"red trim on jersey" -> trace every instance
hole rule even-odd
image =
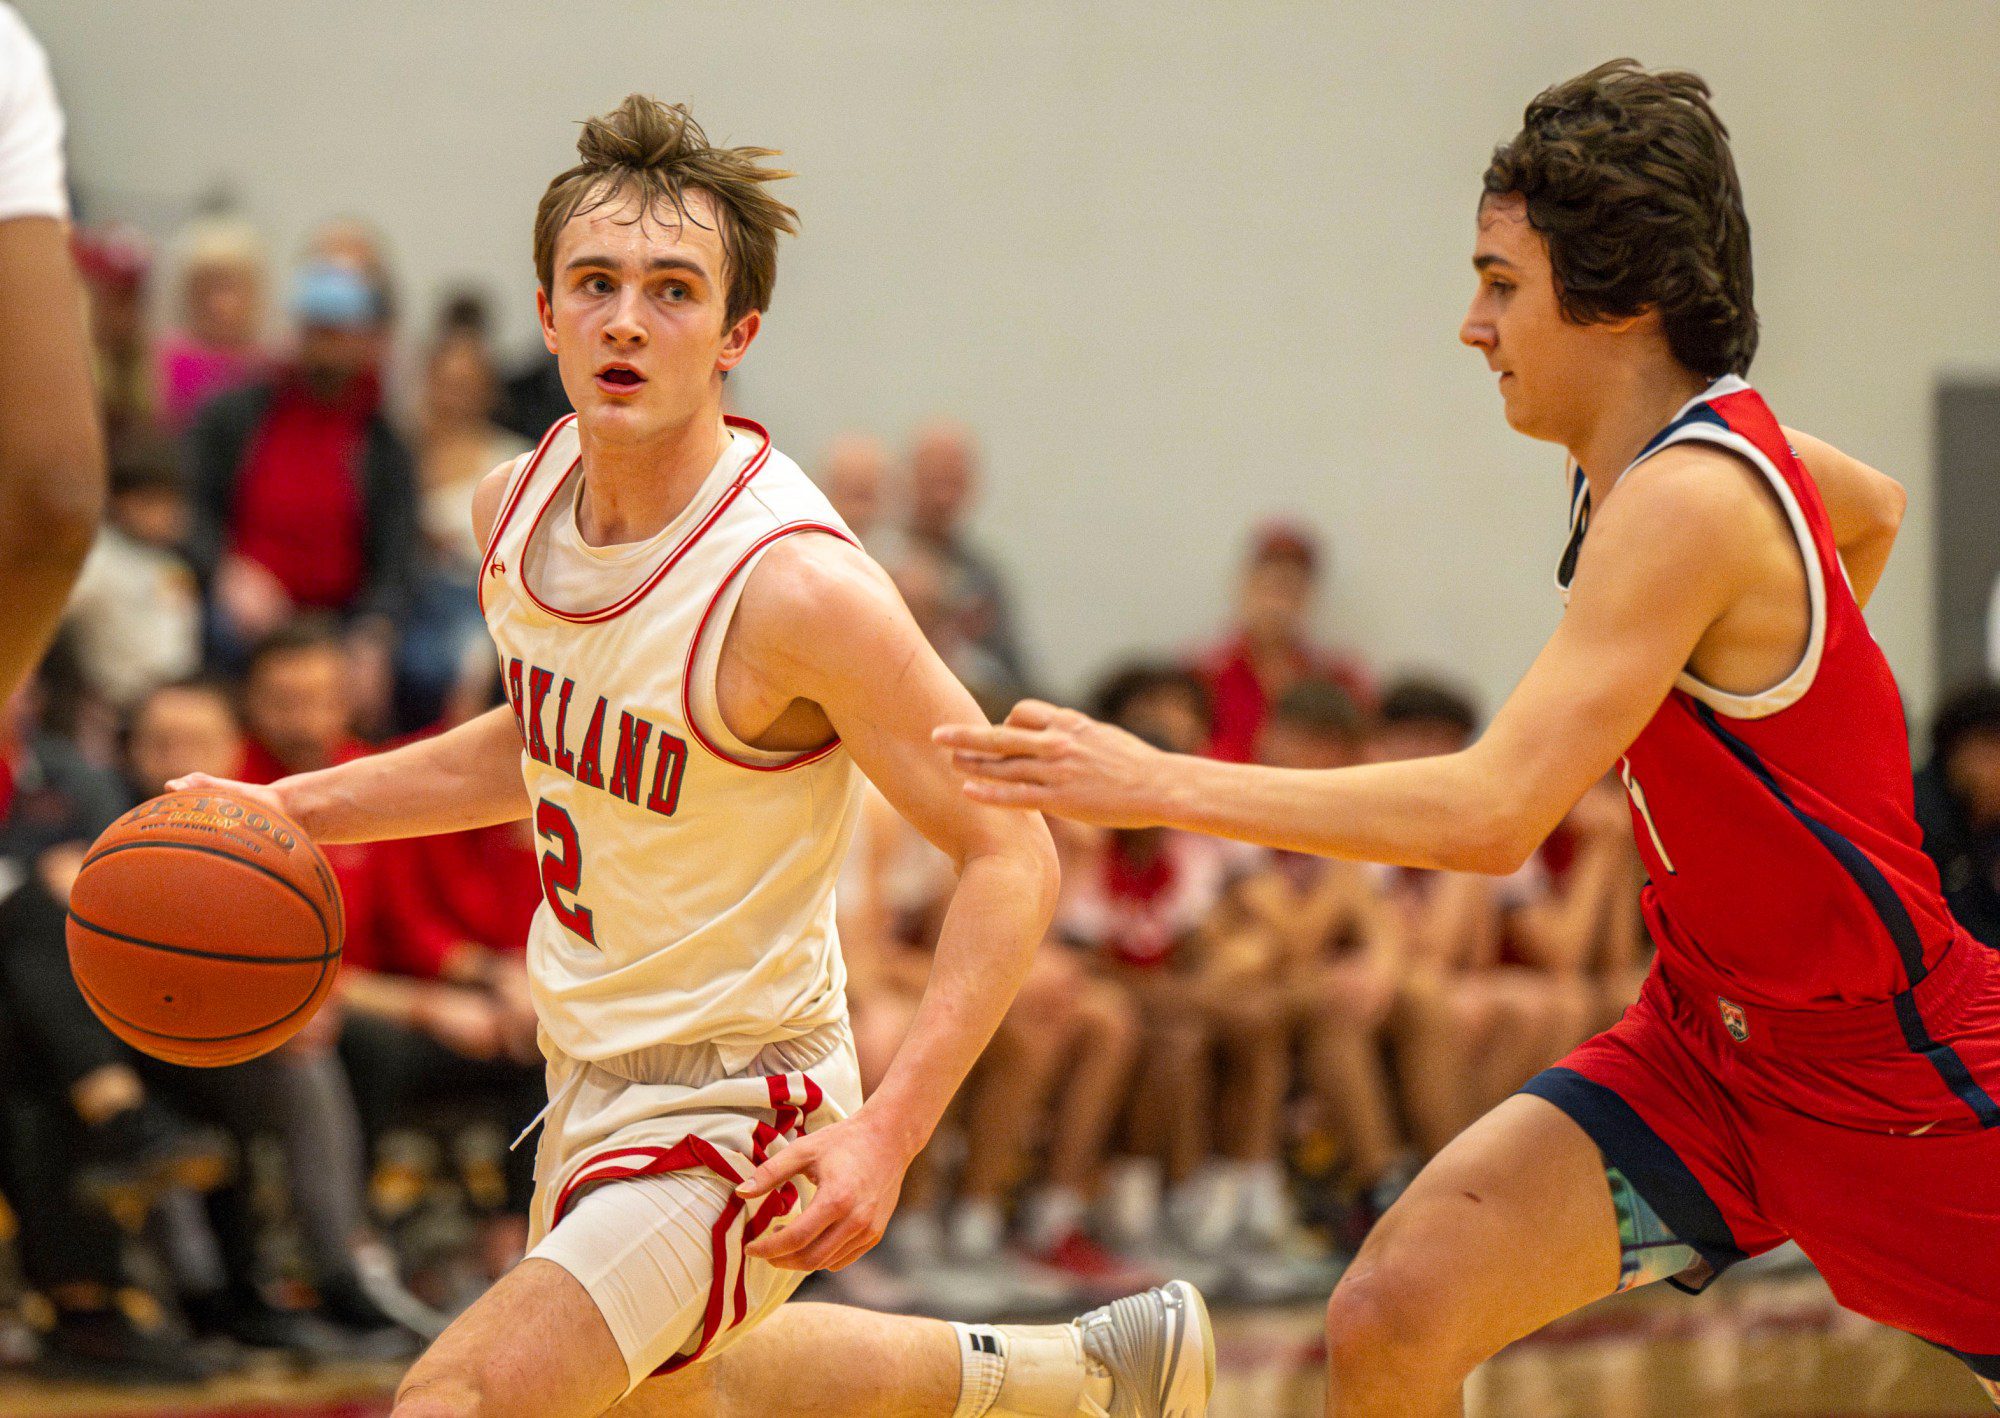
[[[586,612],[567,612],[545,602],[533,590],[523,569],[519,584],[530,601],[549,616],[573,624],[597,624],[619,617],[646,596],[715,524],[766,463],[773,447],[769,433],[756,422],[732,415],[724,417],[727,427],[744,429],[761,439],[761,446],[712,507],[657,568],[634,589],[610,605]],[[530,545],[568,476],[567,469],[539,510],[526,538]]]
[[[684,721],[697,741],[711,756],[737,767],[760,772],[788,771],[823,759],[840,747],[841,741],[837,735],[821,747],[775,764],[758,764],[736,758],[710,740],[698,723],[691,702],[691,687],[696,659],[703,635],[724,592],[754,557],[774,542],[788,536],[811,532],[826,533],[858,547],[852,537],[837,527],[821,522],[801,521],[784,524],[763,535],[743,555],[717,585],[692,637],[684,668],[681,696]]]
[[[484,549],[475,585],[478,602],[484,614],[484,585],[492,558],[502,534],[523,496],[542,458],[558,433],[566,423],[574,422],[576,415],[570,414],[551,425],[534,451],[490,532]]]

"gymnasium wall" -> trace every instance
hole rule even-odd
[[[1559,452],[1509,433],[1481,360],[1457,345],[1479,171],[1537,88],[1617,53],[1704,72],[1734,133],[1754,226],[1765,343],[1754,373],[1782,414],[1900,475],[1913,490],[1911,524],[1872,617],[1917,707],[1929,702],[1932,385],[1940,372],[2000,368],[2000,15],[1987,0],[1924,3],[1276,4],[1006,3],[486,3],[16,0],[53,55],[73,126],[72,165],[98,211],[165,230],[197,195],[226,190],[288,255],[311,222],[335,212],[365,213],[388,230],[413,312],[426,318],[438,290],[471,278],[505,297],[510,344],[532,338],[529,215],[546,178],[573,158],[574,122],[636,88],[690,101],[714,137],[785,149],[806,234],[784,253],[773,314],[743,378],[740,402],[804,462],[842,426],[901,432],[933,410],[963,414],[985,437],[993,479],[980,526],[1016,577],[1029,643],[1056,686],[1071,689],[1115,653],[1203,636],[1220,613],[1245,525],[1273,511],[1297,511],[1327,530],[1339,563],[1327,626],[1379,663],[1449,667],[1497,695],[1529,661],[1559,609],[1548,579],[1563,521]]]

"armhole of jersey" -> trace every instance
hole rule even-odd
[[[484,559],[489,560],[505,527],[507,510],[519,487],[524,471],[534,456],[534,450],[517,455],[504,482],[501,495],[495,506],[493,525],[489,529],[483,549]]]
[[[800,767],[830,755],[841,746],[838,737],[805,752],[763,750],[744,743],[730,731],[720,711],[717,683],[722,647],[751,570],[771,546],[785,537],[812,533],[830,535],[853,542],[840,528],[821,522],[796,522],[781,525],[762,535],[724,577],[697,626],[690,648],[683,683],[683,711],[688,728],[702,748],[718,759],[746,769],[771,772]]]
[[[1762,474],[1781,504],[1805,566],[1809,602],[1809,628],[1807,642],[1800,660],[1786,677],[1760,694],[1738,695],[1710,685],[1685,670],[1677,677],[1676,686],[1720,715],[1736,719],[1761,719],[1775,714],[1802,699],[1815,680],[1824,649],[1828,617],[1827,591],[1822,557],[1795,490],[1768,457],[1742,434],[1710,422],[1691,423],[1651,452],[1689,441],[1710,443],[1737,455]]]

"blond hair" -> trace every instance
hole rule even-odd
[[[643,217],[669,206],[681,222],[692,221],[685,196],[690,189],[708,193],[716,215],[728,279],[725,324],[733,326],[746,312],[767,310],[775,283],[777,236],[797,232],[797,213],[766,190],[766,184],[795,174],[761,163],[778,151],[759,147],[715,147],[686,107],[631,93],[610,113],[586,120],[577,146],[581,162],[552,179],[538,206],[534,231],[534,261],[542,290],[552,294],[556,237],[572,218],[633,195]]]

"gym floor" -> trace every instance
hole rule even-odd
[[[1862,1418],[1940,1418],[1993,1412],[1959,1364],[1926,1345],[1840,1311],[1816,1275],[1795,1271],[1731,1276],[1697,1301],[1661,1288],[1611,1300],[1510,1349],[1475,1375],[1467,1397],[1470,1418]],[[236,1378],[200,1391],[113,1391],[35,1383],[18,1376],[0,1376],[0,1413],[20,1418],[382,1418],[398,1370],[357,1368],[295,1377]],[[1220,1359],[1214,1418],[1318,1418],[1322,1396],[1319,1307],[1218,1311]]]

